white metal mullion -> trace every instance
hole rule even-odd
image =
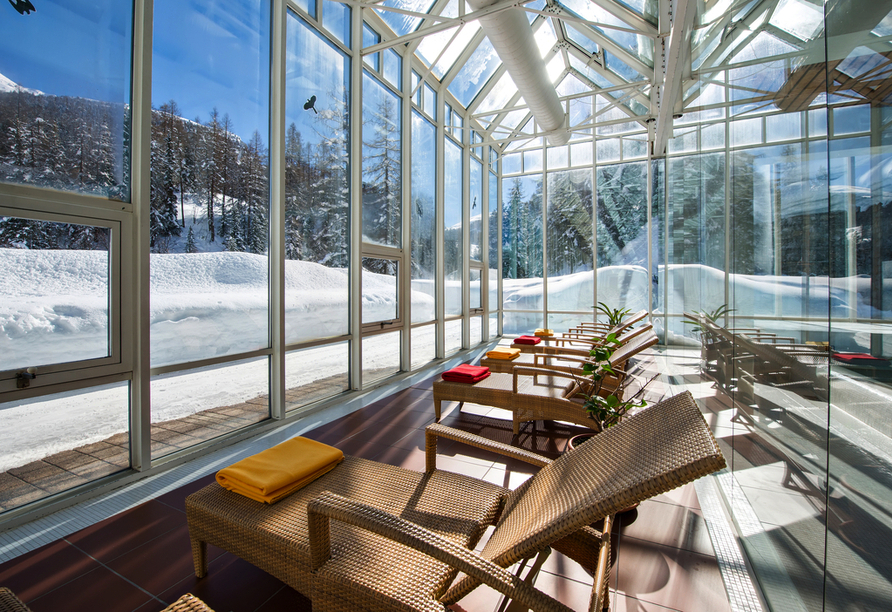
[[[659,91],[659,107],[653,110],[657,116],[654,149],[656,156],[663,156],[672,133],[673,116],[678,102],[681,96],[681,83],[683,74],[687,71],[684,66],[684,46],[688,44],[692,25],[695,14],[694,0],[675,0],[668,43],[664,53],[661,53],[662,61],[662,68],[657,79]]]
[[[281,419],[285,417],[285,258],[285,170],[284,166],[285,150],[286,99],[285,90],[286,68],[285,64],[286,24],[287,18],[285,0],[272,0],[271,60],[270,65],[270,131],[269,140],[270,188],[269,192],[270,220],[269,270],[270,274],[269,299],[270,303],[270,336],[272,353],[270,357],[269,403],[271,419]]]
[[[351,343],[349,376],[351,389],[356,390],[362,388],[362,319],[361,314],[362,280],[361,276],[362,238],[362,88],[363,65],[360,55],[356,50],[361,48],[362,38],[363,10],[359,8],[351,11],[352,23],[351,65],[350,162],[351,185],[350,194],[349,271],[350,286],[349,313]]]
[[[461,204],[462,210],[461,214],[462,224],[462,272],[461,276],[462,312],[462,339],[461,344],[462,348],[470,348],[470,342],[470,230],[470,167],[471,163],[470,148],[467,143],[470,139],[470,131],[466,134],[462,134],[461,146],[462,156],[462,185]],[[464,120],[465,124],[469,123],[466,116]]]
[[[445,219],[445,103],[442,91],[438,91],[437,99],[436,126],[437,133],[436,142],[436,197],[435,220],[436,260],[436,308],[437,328],[436,357],[440,359],[445,358],[445,264],[444,260],[445,250],[444,229]]]
[[[128,294],[133,306],[128,323],[131,327],[135,341],[132,345],[133,379],[130,388],[130,452],[131,466],[134,470],[143,471],[151,468],[150,285],[150,194],[152,50],[153,28],[153,0],[134,0],[133,32],[131,142],[131,197],[134,207],[132,231],[126,242],[135,252],[131,268],[124,273],[131,281],[121,289]]]
[[[543,319],[543,327],[548,329],[548,288],[547,251],[548,247],[547,240],[547,227],[548,223],[547,212],[548,190],[547,180],[548,174],[548,166],[547,153],[548,149],[546,139],[542,137],[541,141],[542,167],[542,199],[540,211],[540,217],[542,220],[542,259],[541,264],[543,268],[542,273],[543,285],[542,289]]]
[[[412,150],[412,108],[411,97],[405,93],[411,89],[411,62],[408,57],[403,57],[401,66],[402,70],[402,89],[401,93],[402,125],[401,135],[402,145],[401,170],[402,196],[402,239],[401,243],[403,255],[400,264],[400,280],[402,287],[400,293],[400,317],[403,322],[401,334],[401,358],[402,370],[411,371],[411,297],[412,293],[411,278],[412,244],[411,204],[412,200],[411,182],[412,176],[411,168]],[[423,87],[423,80],[419,83]]]

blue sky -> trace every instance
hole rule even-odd
[[[247,141],[257,129],[268,144],[269,0],[155,0],[152,105],[156,106],[175,99],[184,118],[206,120],[215,106],[221,115],[228,113],[239,136]],[[53,95],[81,97],[118,103],[128,102],[130,96],[131,24],[131,3],[125,0],[32,0],[37,11],[22,16],[5,2],[0,7],[0,73],[22,86]]]

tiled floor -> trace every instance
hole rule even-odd
[[[209,576],[197,581],[193,573],[184,504],[185,496],[213,480],[208,476],[0,565],[0,586],[9,586],[35,611],[158,611],[187,591],[199,596],[218,612],[311,610],[310,601],[279,581],[230,554],[211,547]],[[637,510],[619,516],[617,522],[611,610],[644,612],[673,610],[722,612],[731,610],[693,484],[641,504]],[[424,427],[433,421],[431,378],[305,434],[343,449],[347,453],[419,470],[424,467]],[[502,412],[468,405],[460,413],[454,406],[444,407],[444,423],[556,456],[564,450],[569,436],[582,430],[555,423],[528,424],[517,438],[512,438],[511,423]],[[532,468],[453,443],[439,446],[438,466],[515,487],[528,478]],[[592,579],[583,568],[558,553],[551,554],[536,585],[577,611],[587,609]],[[483,586],[460,602],[464,611],[493,611],[499,603],[499,595]],[[648,390],[661,396],[658,381]]]

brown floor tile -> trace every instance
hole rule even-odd
[[[118,514],[82,530],[66,538],[71,544],[103,563],[107,563],[179,527],[185,527],[186,519],[184,514],[167,505],[155,500],[151,500],[136,507]]]
[[[409,450],[392,447],[388,447],[372,458],[376,461],[405,468],[410,470],[421,471],[425,471],[425,451],[416,449]],[[440,463],[438,459],[438,467],[440,467]],[[440,469],[449,469],[441,467]]]
[[[168,603],[175,602],[183,593],[191,593],[201,599],[209,606],[218,612],[246,612],[256,610],[260,605],[269,600],[285,585],[274,577],[250,564],[230,554],[226,553],[209,563],[209,574],[200,580],[191,575],[162,594],[159,598]]]
[[[312,608],[311,601],[307,598],[285,584],[281,589],[259,607],[255,612],[311,612]]]
[[[701,511],[683,506],[652,501],[645,501],[634,511],[617,515],[616,528],[623,538],[628,537],[634,538],[710,556],[715,554]]]
[[[57,612],[61,610],[68,612],[94,612],[98,609],[107,610],[133,610],[143,605],[152,599],[151,595],[136,587],[106,568],[99,567],[92,571],[83,575],[32,601],[27,602],[33,612]]]
[[[671,491],[662,494],[653,498],[653,500],[666,503],[685,506],[689,508],[700,509],[700,507],[694,483],[689,483]]]
[[[58,540],[0,565],[0,585],[10,588],[25,603],[54,590],[83,575],[99,568],[99,563],[63,540]]]
[[[680,612],[670,608],[668,608],[642,600],[618,594],[612,598],[610,610],[613,612]]]
[[[185,513],[185,498],[192,493],[215,481],[215,474],[210,474],[158,497],[154,500],[164,504]]]
[[[184,524],[108,562],[108,567],[148,592],[158,596],[194,574],[188,527]],[[211,562],[225,551],[208,545],[208,558]]]
[[[617,591],[624,595],[673,609],[691,611],[730,612],[730,608],[715,558],[630,538],[621,539],[614,574]]]

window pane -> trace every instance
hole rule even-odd
[[[463,322],[460,318],[455,320],[447,321],[445,329],[445,339],[446,347],[445,346],[446,357],[457,352],[462,349],[462,332]]]
[[[362,41],[363,47],[372,47],[380,42],[380,37],[369,25],[364,23],[363,26],[363,36]],[[363,56],[363,63],[377,72],[380,71],[380,62],[381,52]]]
[[[650,279],[647,273],[647,172],[646,161],[598,167],[597,172],[597,276],[598,288],[597,299],[613,308],[628,308],[634,311],[648,307],[647,300]]]
[[[363,74],[362,170],[363,174],[362,210],[363,218],[363,240],[370,243],[401,247],[401,100],[368,74]]]
[[[445,166],[446,178],[444,217],[445,222],[444,249],[445,314],[462,314],[462,265],[463,260],[462,219],[462,159],[461,148],[447,138],[445,145]]]
[[[394,260],[362,257],[362,324],[381,322],[388,322],[399,317],[398,292],[398,262]]]
[[[285,357],[285,374],[286,382],[285,401],[287,410],[292,410],[349,390],[349,342],[339,342],[337,343],[288,352]]]
[[[432,321],[436,316],[436,169],[436,127],[413,111],[412,116],[412,204],[411,208],[412,258],[411,272],[412,299],[411,318],[413,323]]]
[[[482,308],[481,287],[482,274],[480,269],[471,269],[469,273],[469,287],[470,291],[469,298],[469,307],[472,309],[477,309]]]
[[[269,358],[264,357],[153,377],[151,384],[152,406],[152,458],[155,459],[269,418]]]
[[[0,88],[0,149],[4,163],[0,165],[0,181],[44,187],[108,197],[114,200],[129,201],[129,124],[132,3],[113,0],[98,0],[90,3],[38,3],[40,12],[22,17],[8,10],[0,22],[0,75],[6,77]]]
[[[436,91],[425,82],[423,86],[424,106],[424,110],[432,119],[436,120],[437,116]]]
[[[592,174],[590,169],[552,173],[548,177],[547,235],[548,311],[590,311],[593,303],[593,277],[592,208]]]
[[[323,16],[323,26],[334,35],[336,39],[344,45],[350,47],[350,31],[351,9],[347,5],[329,0],[323,0],[322,4]]]
[[[69,392],[0,404],[0,483],[0,512],[9,510],[129,468],[130,464],[129,425],[129,383],[119,383],[81,391]]]
[[[349,59],[293,14],[289,13],[287,36],[288,56],[286,89],[285,196],[286,342],[290,343],[344,335],[348,332],[348,309],[349,279],[345,272],[348,268],[349,185],[348,142],[349,134],[348,101]]]
[[[110,272],[110,229],[103,227],[68,224],[13,217],[0,217],[0,259],[4,273],[0,279],[0,371],[106,357],[110,355],[109,332]]]
[[[268,312],[269,171],[268,162],[269,99],[265,92],[269,91],[270,11],[269,0],[190,2],[159,0],[154,4],[155,16],[152,81],[153,105],[161,111],[153,114],[153,151],[151,215],[151,325],[152,367],[269,347]],[[235,324],[240,333],[231,334]]]
[[[503,205],[502,234],[502,245],[503,307],[507,310],[526,310],[541,311],[543,304],[543,256],[542,175],[531,175],[504,180],[502,188]],[[528,327],[522,332],[530,331]]]
[[[363,371],[362,377],[364,386],[400,372],[400,345],[401,331],[368,336],[362,339]]]
[[[474,261],[483,261],[483,251],[482,216],[484,212],[483,201],[483,164],[475,158],[470,159],[470,195],[471,199],[469,237],[470,259]]]
[[[401,66],[402,60],[401,56],[392,49],[388,49],[384,54],[384,60],[383,73],[384,77],[394,88],[401,89],[401,78],[402,70]]]
[[[436,357],[436,337],[437,325],[433,324],[411,329],[412,370],[416,370],[433,361]]]
[[[482,316],[472,316],[469,321],[470,329],[470,345],[475,346],[484,340],[483,335],[483,330],[482,326],[483,318]]]

